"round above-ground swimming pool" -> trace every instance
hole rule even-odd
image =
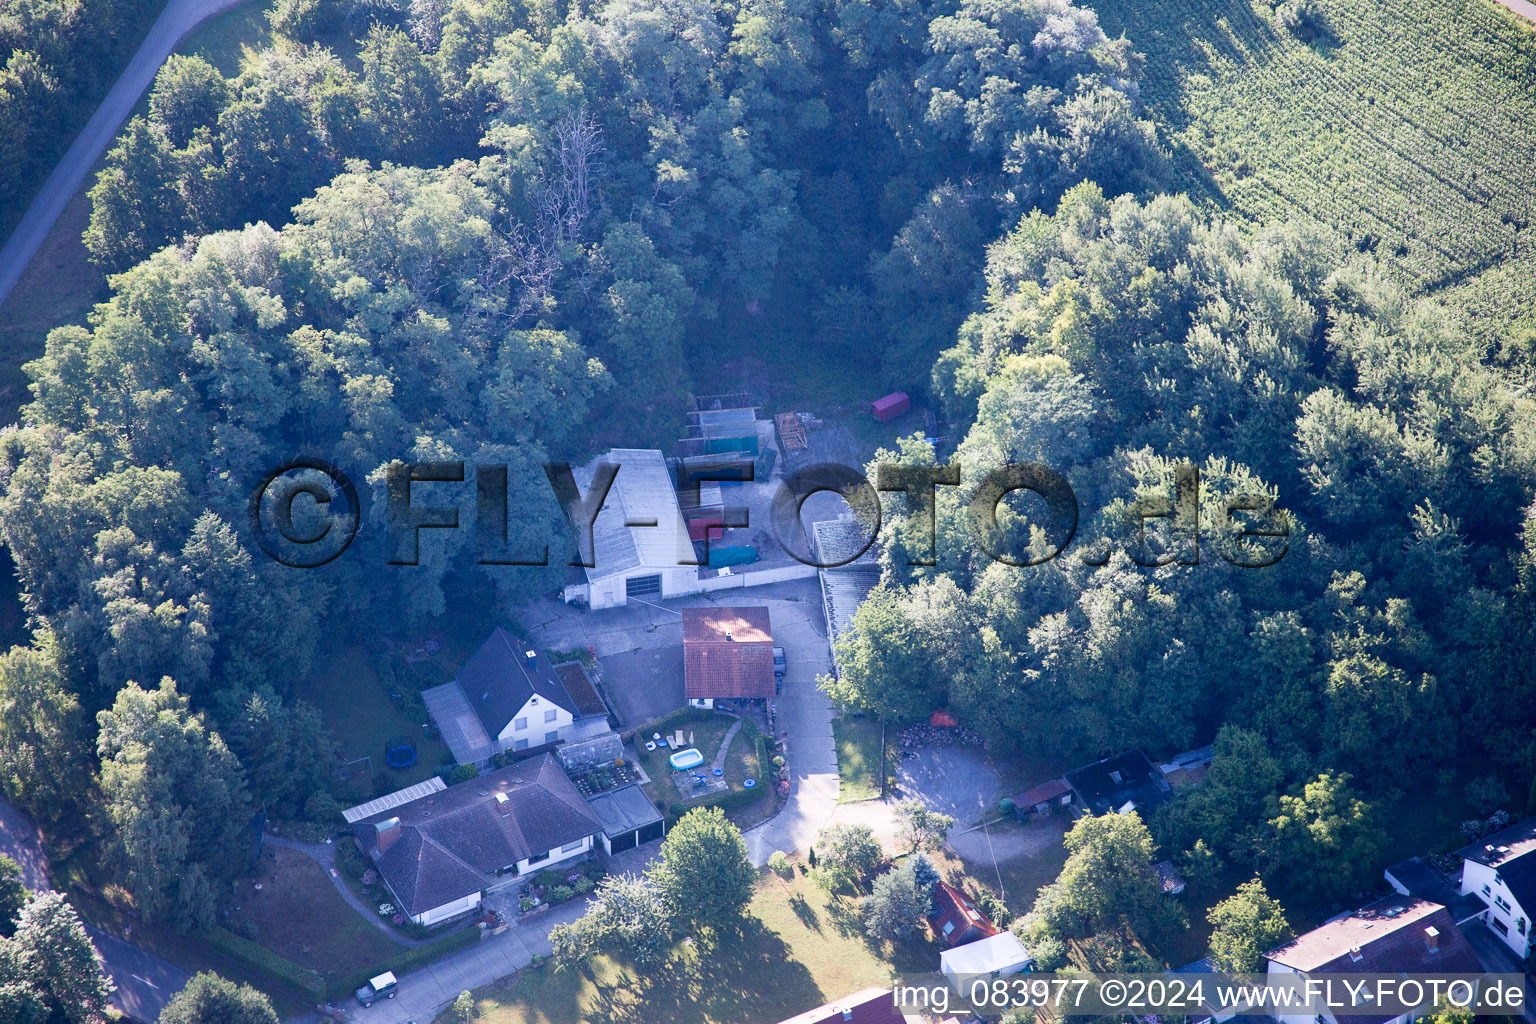
[[[686,770],[699,766],[704,760],[702,753],[695,748],[689,748],[677,752],[669,756],[669,762],[675,770]]]

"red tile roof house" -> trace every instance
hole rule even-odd
[[[1265,954],[1268,974],[1299,973],[1313,976],[1331,974],[1482,974],[1482,964],[1444,906],[1413,897],[1397,895],[1341,915]],[[1298,1012],[1276,1015],[1283,1024],[1405,1024],[1417,1014],[1345,1014]]]
[[[895,1010],[892,990],[872,987],[856,992],[845,997],[785,1020],[780,1024],[906,1024],[907,1018]]]
[[[937,936],[950,948],[998,934],[999,930],[971,898],[957,888],[941,880],[936,883],[933,894],[934,908],[929,917],[929,922]]]
[[[692,706],[710,708],[718,699],[766,699],[775,696],[776,684],[773,669],[772,636],[768,609],[760,607],[721,608],[687,608],[682,610],[683,626],[685,695]]]

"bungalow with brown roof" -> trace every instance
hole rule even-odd
[[[768,609],[760,607],[683,608],[684,677],[686,698],[692,706],[708,708],[718,699],[764,699],[774,697],[776,690],[772,652],[773,642]]]
[[[418,924],[431,925],[471,911],[480,905],[484,892],[515,883],[520,875],[589,854],[604,826],[549,753],[541,755],[358,818],[352,814],[354,840],[385,882],[401,911]]]
[[[1395,895],[1354,911],[1345,913],[1265,954],[1268,974],[1425,974],[1482,973],[1482,964],[1444,906],[1410,896]],[[1303,1012],[1277,1015],[1281,1024],[1405,1024],[1417,1014],[1387,1015],[1369,1013],[1369,1003],[1361,1003],[1361,1014],[1340,1014]]]

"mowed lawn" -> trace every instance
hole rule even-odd
[[[837,717],[832,723],[837,753],[840,784],[839,803],[848,803],[876,799],[882,795],[882,726],[876,719],[865,717]]]
[[[870,985],[889,985],[893,970],[932,970],[937,968],[938,948],[925,940],[900,949],[879,946],[864,936],[856,899],[829,895],[797,870],[788,881],[767,873],[759,880],[749,925],[742,939],[731,939],[712,951],[681,944],[663,967],[643,970],[600,957],[586,971],[556,972],[551,964],[518,973],[506,988],[490,987],[476,992],[477,1024],[758,1024],[782,1020]]]
[[[668,759],[678,749],[660,746],[655,751],[647,751],[644,745],[656,731],[665,737],[674,736],[679,729],[683,732],[684,744],[682,749],[695,748],[704,756],[704,763],[693,772],[709,775],[720,744],[737,719],[728,715],[700,709],[683,709],[640,727],[634,738],[641,766],[652,781],[643,787],[654,803],[664,811],[677,802],[692,807],[694,800],[685,801],[672,781],[673,772]],[[731,790],[742,790],[745,779],[752,778],[767,792],[769,788],[757,757],[755,737],[759,734],[756,725],[744,719],[728,750],[723,777]]]
[[[239,880],[235,909],[227,926],[294,963],[313,967],[329,982],[351,976],[405,949],[342,900],[322,866],[298,851],[270,846],[263,854],[255,876]]]
[[[334,646],[317,654],[310,678],[301,693],[319,708],[342,756],[350,761],[370,756],[374,789],[381,793],[408,786],[432,776],[450,760],[446,746],[437,738],[427,738],[422,727],[423,717],[409,717],[403,710],[407,702],[390,697],[392,692],[401,693],[404,699],[414,687],[405,678],[392,690],[379,680],[366,649],[360,645]],[[417,760],[410,768],[390,769],[384,761],[385,746],[391,738],[402,735],[410,737],[416,744]]]

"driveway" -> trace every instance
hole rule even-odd
[[[1488,973],[1524,974],[1526,995],[1523,1018],[1529,1024],[1536,1024],[1536,1008],[1532,1004],[1533,990],[1530,975],[1525,973],[1524,966],[1504,942],[1485,925],[1477,921],[1470,921],[1461,928],[1469,944]]]
[[[838,806],[839,784],[836,751],[831,724],[835,713],[833,703],[816,685],[817,676],[831,671],[831,662],[818,588],[816,603],[770,605],[770,615],[776,644],[785,648],[786,671],[781,695],[773,701],[777,714],[777,727],[785,740],[785,756],[790,772],[790,795],[778,815],[744,833],[753,864],[764,865],[775,850],[791,853],[809,849],[819,831],[831,822]]]
[[[0,306],[2,304],[66,206],[115,135],[180,39],[205,19],[237,5],[244,0],[170,0],[128,65],[49,177],[0,253]]]

